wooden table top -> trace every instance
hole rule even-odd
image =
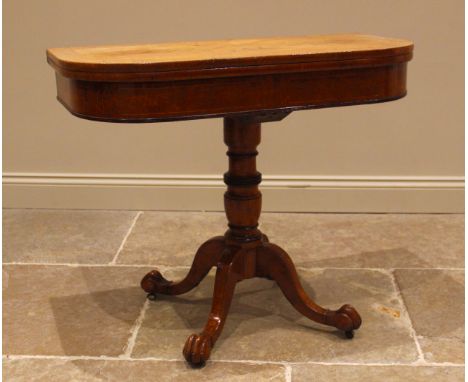
[[[287,108],[292,110],[386,101],[406,95],[406,63],[412,58],[413,44],[407,40],[355,34],[330,35],[166,43],[159,44],[53,48],[47,50],[47,60],[56,71],[59,100],[74,114],[81,117],[109,121],[144,122],[192,118],[200,118]]]
[[[59,68],[75,71],[142,72],[154,71],[181,70],[243,66],[317,62],[351,60],[404,55],[411,53],[413,44],[406,40],[355,34],[337,34],[333,35],[226,40],[168,43],[155,44],[52,48],[47,50],[47,56],[51,64]]]

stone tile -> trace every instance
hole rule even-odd
[[[403,268],[415,267],[419,268],[436,267],[464,267],[464,215],[446,214],[303,214],[276,214],[264,213],[261,218],[261,229],[269,236],[271,241],[283,247],[291,256],[296,264],[308,267]]]
[[[389,274],[375,270],[331,270],[301,271],[304,287],[311,297],[324,306],[335,309],[346,303],[352,303],[359,311],[363,319],[363,325],[352,340],[345,339],[342,333],[334,329],[312,322],[295,311],[272,281],[257,279],[246,280],[237,285],[235,297],[224,330],[211,355],[213,360],[247,360],[303,362],[308,361],[339,362],[412,362],[417,360],[416,348],[410,333],[408,317],[403,313]],[[132,356],[137,358],[152,357],[167,359],[181,359],[183,345],[190,334],[201,330],[209,313],[214,276],[213,271],[198,288],[185,295],[175,297],[159,296],[155,302],[151,302],[138,335]],[[184,274],[180,271],[168,272],[168,278],[177,278]]]
[[[127,240],[123,249],[119,255],[118,263],[127,264],[146,264],[175,266],[191,264],[196,251],[203,242],[214,236],[222,235],[227,229],[226,216],[222,213],[188,212],[144,212],[139,218]]]
[[[399,268],[418,267],[464,267],[464,215],[394,214],[310,214],[266,213],[261,216],[260,228],[276,243],[288,251],[296,264],[307,267]],[[127,264],[178,265],[190,265],[195,252],[203,242],[213,236],[223,234],[226,229],[226,222],[224,213],[180,212],[145,212],[139,219],[119,257],[119,262]]]
[[[424,354],[425,359],[430,362],[443,362],[464,363],[464,272],[447,270],[396,270],[395,276],[399,286]]]
[[[147,361],[62,360],[38,359],[24,359],[22,360],[5,360],[3,374],[5,381],[26,382],[34,381],[41,382],[59,382],[82,381],[94,382],[109,381],[166,381],[191,382],[195,380],[206,381],[231,381],[235,382],[266,381],[285,381],[284,367],[280,365],[257,365],[237,363],[209,363],[202,369],[193,369],[183,362]]]
[[[52,355],[116,356],[123,353],[133,325],[140,312],[146,297],[139,287],[139,281],[147,270],[142,268],[118,267],[79,267],[57,266],[13,265],[3,267],[3,354]]]
[[[424,382],[428,381],[435,382],[464,382],[464,367],[446,367],[404,366],[400,365],[396,366],[351,366],[345,365],[341,366],[333,365],[294,365],[292,369],[292,382],[308,382],[313,380],[317,381],[340,382],[344,381],[349,382],[375,381],[398,382],[404,381],[419,382]]]
[[[111,261],[119,248],[137,212],[125,211],[89,211],[67,210],[3,210],[3,262],[90,263],[107,263]]]

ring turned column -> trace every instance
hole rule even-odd
[[[192,365],[203,365],[210,356],[211,352],[225,325],[237,281],[255,277],[261,277],[276,281],[282,292],[295,309],[307,317],[317,322],[337,328],[345,332],[347,337],[351,339],[354,330],[361,326],[361,318],[355,309],[347,304],[336,310],[325,309],[309,298],[301,285],[293,263],[287,253],[277,245],[270,243],[267,237],[257,228],[261,210],[261,194],[259,190],[261,176],[256,167],[257,148],[261,138],[261,122],[280,120],[289,113],[269,113],[224,118],[224,141],[228,147],[229,169],[223,176],[228,189],[224,195],[225,210],[228,222],[228,229],[223,236],[217,236],[205,242],[197,251],[190,270],[185,278],[177,282],[170,281],[164,278],[158,270],[153,270],[143,278],[141,285],[151,299],[155,299],[156,294],[176,295],[188,292],[199,284],[213,266],[217,268],[211,309],[204,330],[189,336],[183,349],[184,358]]]
[[[258,228],[258,221],[261,211],[261,194],[258,187],[261,181],[261,175],[256,168],[256,157],[258,153],[256,149],[261,139],[261,124],[251,118],[224,118],[224,141],[228,148],[227,154],[229,158],[229,170],[224,175],[224,181],[228,187],[224,195],[224,204],[229,228],[226,234],[226,239],[243,244],[260,240],[262,236]]]

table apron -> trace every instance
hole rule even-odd
[[[406,78],[407,62],[390,65],[360,68],[320,71],[280,73],[251,76],[165,81],[133,82],[107,82],[78,80],[56,73],[58,99],[70,112],[81,118],[113,122],[149,122],[219,117],[270,110],[294,110],[380,102],[397,99],[406,95]]]

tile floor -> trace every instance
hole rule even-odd
[[[205,239],[223,233],[225,221],[223,213],[35,210],[3,210],[3,375],[6,381],[139,381],[148,380],[173,381],[382,381],[462,381],[464,377],[464,215],[306,214],[263,214],[261,227],[272,240],[288,251],[295,262],[306,290],[321,305],[336,308],[345,303],[352,303],[362,315],[363,325],[352,340],[347,340],[333,329],[311,322],[295,312],[272,281],[257,279],[247,280],[238,285],[228,321],[207,365],[202,369],[192,369],[183,362],[181,351],[187,335],[202,329],[209,310],[214,277],[212,272],[197,289],[185,295],[174,297],[159,296],[156,301],[148,301],[139,287],[139,280],[156,265],[169,277],[181,277],[189,268],[194,252]]]

